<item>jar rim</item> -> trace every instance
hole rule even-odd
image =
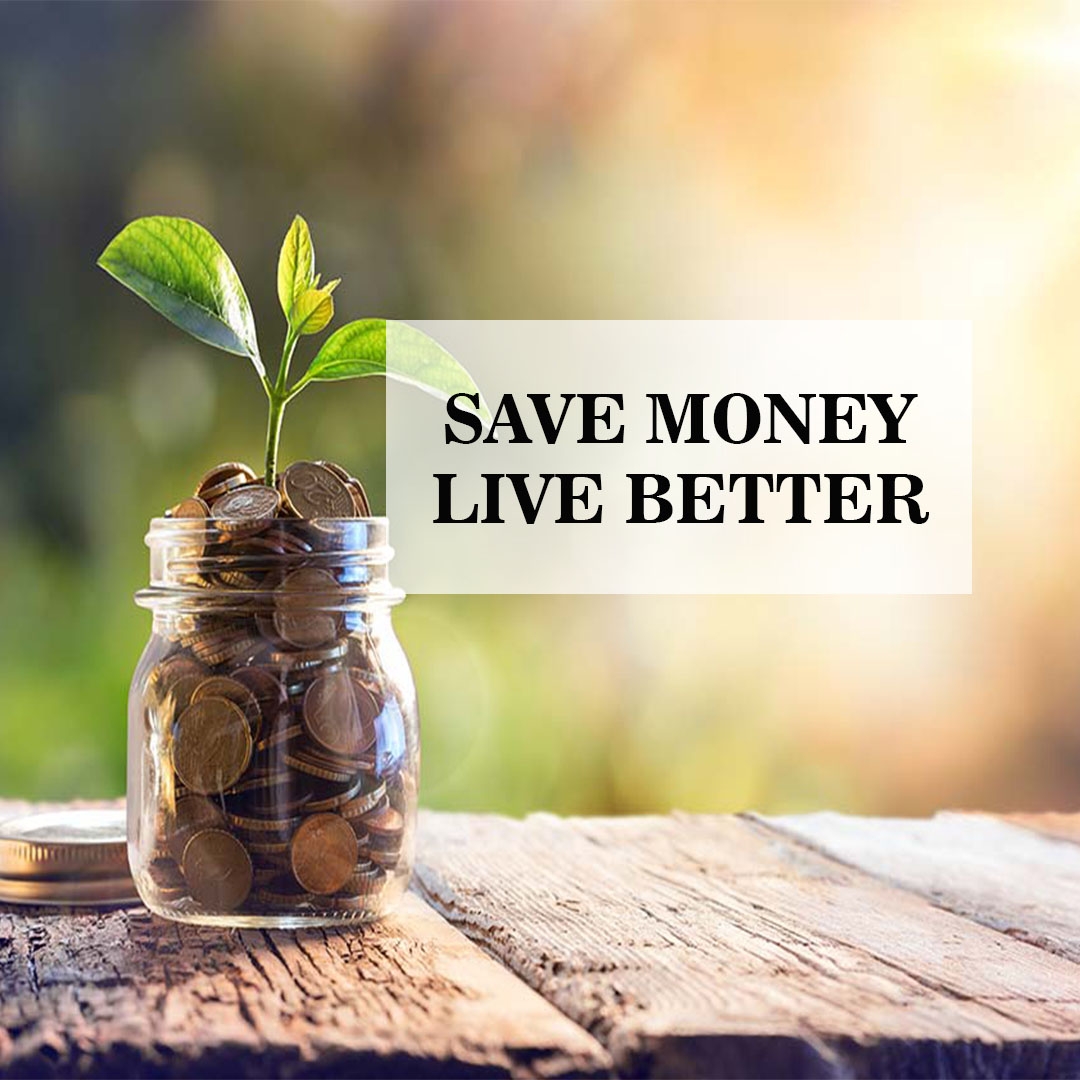
[[[136,593],[136,602],[142,607],[185,606],[226,610],[263,601],[296,570],[314,572],[312,606],[346,610],[366,605],[399,602],[405,593],[389,584],[386,569],[394,554],[389,542],[389,520],[386,516],[313,519],[281,518],[247,521],[224,518],[152,518],[145,540],[151,554],[150,585]],[[318,581],[333,577],[331,595],[326,596]]]
[[[371,525],[389,528],[389,518],[383,514],[363,517],[337,517],[303,518],[281,517],[268,519],[278,526],[307,525],[316,524],[324,526]],[[209,528],[220,530],[223,524],[227,527],[236,523],[230,519],[210,516],[204,518],[156,516],[150,519],[150,531],[178,531],[175,526],[181,526],[183,531],[191,531],[198,527]]]

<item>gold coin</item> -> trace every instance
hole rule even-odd
[[[362,775],[343,791],[336,795],[305,803],[301,809],[302,813],[307,814],[337,810],[356,798],[366,782],[366,778]]]
[[[388,804],[364,819],[363,824],[370,836],[373,844],[377,844],[385,848],[401,836],[404,826],[404,816],[397,810]]]
[[[237,462],[226,462],[212,468],[202,477],[193,494],[208,504],[212,504],[215,500],[233,488],[256,481],[255,471],[245,464]]]
[[[299,724],[293,724],[279,729],[258,742],[255,749],[262,752],[293,740],[303,734],[303,726]]]
[[[193,651],[209,665],[214,666],[240,659],[249,659],[259,652],[264,643],[258,638],[247,636],[236,636],[226,640],[192,645]]]
[[[388,870],[394,870],[401,858],[401,854],[400,847],[390,850],[381,850],[377,848],[372,848],[369,852],[371,861],[378,866]]]
[[[212,912],[230,912],[243,905],[252,887],[253,869],[250,857],[242,844],[228,832],[217,829],[209,829],[197,833],[191,837],[184,849],[182,860],[182,869],[192,898]]]
[[[184,499],[166,512],[166,516],[172,518],[195,519],[207,519],[210,515],[210,510],[205,501],[197,496],[193,496]]]
[[[202,676],[191,674],[181,676],[172,682],[164,693],[160,697],[158,705],[158,715],[160,726],[167,729],[175,719],[191,702],[193,694],[199,685],[204,681]]]
[[[341,604],[341,588],[332,574],[319,568],[305,567],[289,573],[275,591],[274,627],[280,637],[291,644],[304,648],[313,648],[330,642],[338,635],[341,623],[340,612],[325,610]]]
[[[370,812],[377,807],[386,795],[386,787],[384,783],[380,783],[370,792],[356,797],[342,806],[339,812],[344,817],[351,820],[362,816]]]
[[[182,898],[187,892],[187,887],[180,869],[176,861],[171,858],[158,858],[153,860],[148,868],[148,874],[152,881],[157,892],[158,899],[167,903],[172,903]]]
[[[303,720],[307,732],[318,745],[333,754],[348,757],[363,750],[362,739],[361,717],[352,680],[341,670],[318,677],[308,689],[303,700]]]
[[[288,852],[290,847],[290,840],[277,840],[273,841],[248,841],[247,848],[251,854],[270,856],[271,855],[282,855]]]
[[[229,823],[236,828],[251,833],[260,834],[264,836],[271,834],[282,834],[289,833],[299,821],[299,817],[268,818],[252,817],[229,812],[227,816]]]
[[[275,489],[261,484],[246,484],[235,488],[215,500],[212,507],[212,514],[215,519],[221,519],[227,526],[257,524],[267,522],[275,517],[281,505],[281,497]]]
[[[189,656],[182,654],[174,654],[159,662],[152,670],[147,681],[147,688],[155,703],[159,701],[174,680],[187,675],[205,676],[207,670],[200,662]]]
[[[345,641],[340,641],[320,649],[283,652],[272,652],[269,658],[272,663],[290,670],[307,668],[320,666],[330,661],[341,659],[346,653],[347,645]]]
[[[221,572],[216,576],[220,583],[231,588],[248,591],[253,591],[259,587],[260,582],[258,578],[241,571],[231,570]]]
[[[358,864],[350,878],[341,891],[345,896],[354,897],[364,897],[378,891],[385,882],[385,873],[370,860],[361,860]]]
[[[202,795],[189,794],[180,797],[176,803],[170,831],[166,841],[168,849],[178,862],[181,858],[185,847],[188,841],[195,832],[213,828],[225,828],[225,815],[216,803]]]
[[[363,518],[371,516],[370,502],[369,501],[362,483],[354,477],[350,477],[347,482],[354,504],[356,516]]]
[[[243,710],[252,733],[253,740],[258,738],[262,720],[262,713],[255,695],[243,684],[236,679],[225,676],[212,676],[201,681],[191,694],[191,703],[214,697],[223,698],[237,705]]]
[[[324,460],[320,460],[316,462],[317,465],[330,471],[336,475],[341,480],[346,483],[351,479],[351,474],[339,464],[335,462]]]
[[[274,674],[264,667],[251,665],[238,668],[231,672],[231,677],[251,691],[257,702],[261,716],[263,730],[269,730],[287,703],[287,695],[284,687]]]
[[[353,773],[339,767],[327,766],[320,761],[305,753],[284,754],[285,763],[292,767],[320,779],[341,783],[347,782],[353,778]]]
[[[232,702],[220,697],[209,697],[189,705],[177,720],[174,738],[174,768],[178,777],[193,792],[205,795],[219,793],[234,785],[248,765],[252,751],[252,740],[248,720],[241,708]]]
[[[357,864],[358,854],[357,838],[350,825],[337,814],[316,814],[306,819],[293,835],[290,851],[291,866],[297,882],[306,890],[317,895],[329,895],[341,889],[352,875]]]
[[[291,512],[304,519],[330,518],[349,518],[355,516],[355,509],[351,493],[345,481],[328,468],[313,462],[299,461],[291,465],[280,475],[279,484],[285,504]]]

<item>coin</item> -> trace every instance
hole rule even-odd
[[[171,858],[156,858],[150,864],[147,872],[153,883],[157,892],[158,899],[166,903],[172,903],[182,898],[187,893],[187,887],[181,871],[176,861]]]
[[[361,715],[352,681],[344,671],[337,671],[319,677],[308,688],[303,701],[303,719],[307,732],[316,743],[331,753],[347,757],[365,748],[362,744]]]
[[[207,673],[205,666],[192,657],[180,653],[176,653],[159,662],[152,670],[146,682],[152,705],[157,706],[168,692],[172,684],[183,676],[192,675],[202,677]]]
[[[317,778],[335,782],[343,783],[353,779],[353,773],[345,769],[327,765],[320,760],[307,753],[298,751],[284,755],[285,762],[292,767]]]
[[[231,673],[231,677],[251,691],[259,707],[263,728],[268,731],[279,715],[287,700],[284,685],[265,667],[252,665],[234,669]]]
[[[216,666],[228,661],[247,660],[254,659],[264,646],[262,639],[248,635],[242,628],[231,634],[220,636],[208,641],[196,642],[190,646],[197,656],[211,666]]]
[[[212,512],[214,518],[223,520],[230,528],[235,525],[263,524],[274,518],[281,506],[281,496],[275,489],[261,484],[246,484],[235,488],[220,497],[213,503]]]
[[[348,802],[340,808],[340,814],[348,820],[359,818],[375,809],[382,801],[386,795],[386,787],[385,783],[380,783],[369,792],[358,796]]]
[[[313,550],[312,545],[296,533],[295,529],[287,528],[283,523],[268,531],[265,535],[268,540],[282,549],[282,554],[303,555],[310,554]]]
[[[383,702],[380,694],[372,685],[373,680],[358,669],[352,668],[348,672],[352,684],[360,721],[359,752],[368,751],[376,739],[378,731],[378,720],[383,710]]]
[[[353,897],[361,897],[368,896],[378,891],[385,881],[385,872],[370,860],[361,860],[341,891],[343,895]]]
[[[265,887],[259,887],[254,896],[255,900],[261,904],[270,907],[283,907],[292,911],[313,902],[315,898],[312,894],[302,891],[290,874],[286,874],[279,877]]]
[[[299,517],[307,519],[328,518],[349,518],[355,516],[355,507],[349,488],[344,480],[326,467],[313,462],[299,461],[289,466],[280,476],[279,485],[286,506]]]
[[[316,667],[344,657],[347,646],[343,640],[318,649],[283,652],[272,652],[269,658],[272,663],[291,670],[298,669]]]
[[[262,721],[262,714],[258,701],[250,689],[238,680],[225,676],[212,676],[200,682],[191,695],[191,704],[209,698],[223,698],[239,706],[243,711],[247,719],[253,740],[258,739]]]
[[[342,466],[335,462],[321,459],[314,463],[323,468],[328,470],[344,482],[347,483],[352,479],[351,474]]]
[[[212,912],[231,912],[241,906],[250,892],[253,878],[253,869],[250,857],[240,841],[226,831],[214,828],[195,833],[184,848],[181,865],[192,898]]]
[[[225,816],[220,807],[211,800],[202,795],[188,794],[181,797],[177,800],[171,828],[166,841],[167,847],[177,861],[180,860],[187,842],[195,832],[211,828],[223,828],[225,824]]]
[[[172,518],[195,519],[207,519],[210,515],[210,510],[205,501],[197,496],[193,496],[182,500],[166,512],[166,516]]]
[[[357,839],[350,825],[338,815],[327,813],[306,818],[293,835],[290,853],[291,865],[296,880],[305,890],[318,895],[329,895],[339,890],[352,876],[358,857]]]
[[[167,688],[160,696],[157,710],[160,726],[164,729],[168,729],[176,717],[190,704],[192,695],[203,680],[202,676],[189,674],[181,676],[171,682]]]
[[[401,858],[400,844],[398,846],[391,849],[384,850],[373,847],[370,850],[370,857],[372,862],[381,867],[387,870],[394,870]]]
[[[261,752],[269,750],[300,737],[303,733],[303,726],[298,723],[282,727],[259,741],[256,746],[256,751]]]
[[[282,835],[289,834],[300,821],[299,817],[291,816],[274,818],[254,817],[230,812],[226,815],[230,824],[234,827],[245,832],[262,835],[264,839],[272,835]]]
[[[303,648],[312,648],[331,642],[340,630],[340,613],[324,609],[341,604],[341,590],[332,574],[319,568],[305,567],[289,573],[275,591],[275,609],[273,621],[276,632],[285,641]]]
[[[226,462],[212,468],[202,477],[193,494],[208,504],[212,504],[215,500],[233,488],[256,481],[256,474],[248,465],[236,462]]]
[[[188,706],[176,722],[174,740],[174,770],[188,789],[199,794],[219,793],[232,786],[243,773],[251,757],[252,741],[249,723],[242,709],[232,702],[220,697],[207,697]]]
[[[351,802],[361,792],[366,781],[365,777],[361,775],[341,792],[316,800],[306,802],[302,809],[305,814],[336,810]]]
[[[364,518],[371,516],[370,502],[369,501],[362,483],[354,477],[350,477],[347,483],[351,495],[353,499],[356,516]]]
[[[363,824],[371,839],[372,846],[387,850],[400,841],[404,826],[404,816],[397,810],[388,804],[381,809],[364,818]]]

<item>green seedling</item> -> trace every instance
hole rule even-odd
[[[444,400],[457,393],[476,394],[482,419],[491,417],[469,373],[438,342],[407,324],[375,318],[358,319],[341,327],[325,339],[303,375],[289,385],[290,366],[300,338],[325,331],[335,315],[333,295],[339,278],[322,284],[315,270],[314,248],[307,223],[297,214],[284,239],[277,267],[277,292],[286,321],[283,349],[275,376],[271,380],[261,357],[250,303],[233,263],[216,239],[201,225],[183,218],[160,216],[144,217],[131,222],[106,246],[97,264],[175,324],[204,343],[250,360],[263,386],[269,404],[265,454],[265,484],[275,483],[282,424],[287,405],[312,382],[336,381],[374,375],[390,377],[415,386]],[[388,365],[388,336],[391,342],[391,361]]]

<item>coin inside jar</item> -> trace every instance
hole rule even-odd
[[[338,670],[316,678],[305,693],[303,704],[303,717],[306,730],[315,742],[331,753],[348,757],[363,750],[360,712],[351,680],[346,672]]]
[[[313,462],[299,461],[289,466],[280,476],[279,483],[285,506],[298,517],[307,519],[328,518],[349,518],[355,516],[355,506],[349,487],[343,479],[325,466]]]
[[[325,609],[341,603],[341,589],[333,575],[324,569],[305,567],[289,573],[275,591],[274,628],[281,638],[293,645],[310,648],[324,644],[336,638],[340,628],[340,612]]]
[[[167,840],[168,848],[176,860],[180,862],[184,848],[191,837],[197,832],[212,828],[225,828],[225,816],[221,809],[206,796],[190,794],[177,799],[171,831]]]
[[[258,738],[262,721],[262,713],[255,695],[243,684],[236,679],[225,676],[212,676],[201,681],[191,695],[190,701],[193,703],[210,698],[223,698],[235,704],[243,710],[252,733],[253,740]]]
[[[190,704],[197,689],[204,681],[203,676],[190,674],[181,676],[171,682],[159,699],[158,708],[160,721],[163,727],[167,727]]]
[[[352,875],[358,859],[358,845],[356,835],[351,826],[340,816],[330,813],[321,813],[307,818],[294,833],[290,847],[290,863],[296,880],[305,890],[318,895],[329,895],[341,889]]]
[[[257,702],[261,715],[263,729],[269,730],[288,700],[285,688],[273,674],[263,667],[253,665],[238,668],[231,672],[231,677],[251,691]]]
[[[232,786],[247,768],[252,752],[252,740],[248,720],[242,709],[234,703],[219,697],[209,697],[189,705],[176,721],[173,752],[175,773],[188,789],[199,794],[217,794]]]
[[[253,879],[253,869],[251,859],[243,845],[227,831],[216,829],[208,829],[194,834],[184,848],[181,866],[191,897],[212,912],[230,912],[241,906],[250,892]]]

